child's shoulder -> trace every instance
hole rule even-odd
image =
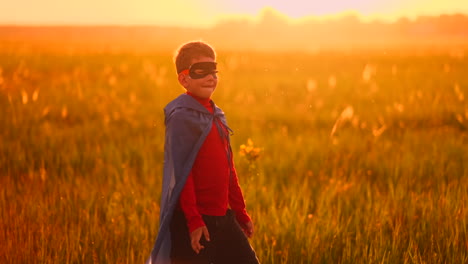
[[[183,107],[187,105],[190,105],[190,96],[186,94],[182,94],[180,95],[171,101],[166,105],[165,109],[170,109],[179,107]]]
[[[199,107],[196,103],[196,101],[190,96],[186,94],[182,94],[167,104],[164,109],[165,112],[168,113],[172,112],[177,109],[198,109]]]
[[[175,117],[178,119],[187,119],[187,118],[191,119],[195,112],[206,112],[208,111],[193,98],[189,95],[185,94],[182,94],[167,104],[164,110],[165,115],[167,119]]]

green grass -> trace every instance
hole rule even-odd
[[[220,50],[220,82],[213,100],[224,109],[235,133],[232,140],[238,172],[248,207],[256,227],[256,233],[251,241],[262,263],[468,263],[468,133],[468,93],[468,58],[451,56],[441,51],[416,55],[403,51],[295,53],[234,53]],[[164,137],[163,106],[182,92],[176,80],[170,53],[92,52],[56,52],[0,50],[0,263],[142,263],[148,257],[157,234]],[[259,159],[251,162],[236,152],[250,138],[261,150]],[[376,69],[369,79],[362,78],[366,64]],[[341,112],[352,106],[352,115],[340,118]],[[332,136],[331,131],[337,120],[341,120]]]

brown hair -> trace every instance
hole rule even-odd
[[[175,61],[177,73],[179,73],[184,70],[189,68],[192,60],[198,57],[203,56],[209,57],[215,59],[216,55],[214,50],[211,46],[206,43],[199,41],[195,41],[193,42],[189,42],[184,44],[180,47],[176,53],[175,57]]]

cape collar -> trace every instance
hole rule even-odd
[[[165,109],[167,114],[168,114],[172,113],[175,109],[180,108],[185,108],[194,110],[199,112],[216,116],[223,115],[224,115],[224,113],[220,108],[216,106],[212,100],[210,102],[212,105],[214,110],[213,114],[208,111],[203,105],[199,103],[196,99],[189,95],[184,93],[168,104]]]

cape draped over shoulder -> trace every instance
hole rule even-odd
[[[197,154],[210,131],[214,119],[218,119],[230,130],[227,125],[226,119],[223,111],[213,103],[214,111],[215,112],[211,113],[193,97],[186,94],[182,94],[171,102],[164,108],[166,129],[165,134],[163,179],[160,208],[160,224],[157,238],[147,264],[170,264],[170,259],[171,243],[170,224],[174,210],[177,206],[179,197],[196,158]]]

